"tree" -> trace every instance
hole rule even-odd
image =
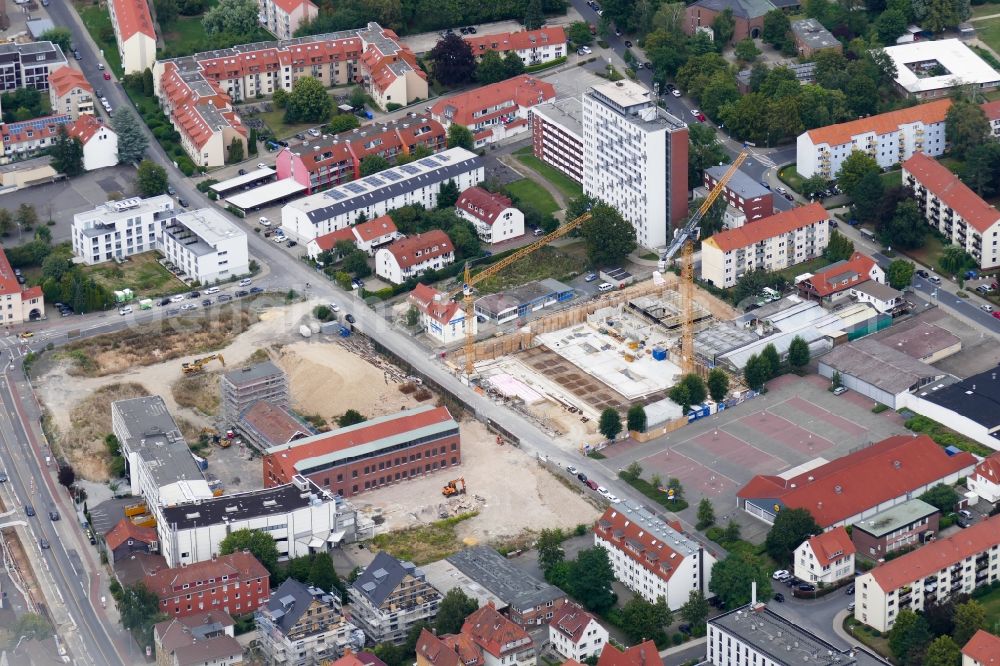
[[[983,144],[972,148],[967,152],[960,173],[961,180],[972,189],[981,197],[986,198],[994,196],[1000,186],[1000,145],[995,141],[988,141]]]
[[[205,14],[202,23],[207,34],[211,36],[221,34],[244,37],[252,35],[257,29],[259,11],[257,3],[253,0],[222,0]]]
[[[60,46],[63,52],[67,54],[71,52],[72,37],[72,33],[68,28],[60,27],[53,27],[42,33],[39,37],[39,41],[49,41]]]
[[[437,198],[437,208],[442,209],[454,207],[460,195],[460,191],[457,184],[454,180],[449,180],[441,185]]]
[[[154,5],[156,12],[157,21],[164,26],[172,24],[175,20],[179,12],[179,8],[176,0],[154,0]]]
[[[448,591],[440,602],[434,626],[438,635],[455,634],[459,632],[466,617],[478,609],[478,602],[464,593],[461,588],[456,587]]]
[[[968,152],[977,146],[984,145],[991,134],[990,123],[980,105],[970,99],[961,98],[954,101],[948,111],[945,120],[946,138],[949,144],[950,153],[959,159],[964,159]]]
[[[929,631],[926,619],[917,615],[909,609],[902,609],[897,616],[896,621],[889,633],[889,648],[898,661],[908,666],[918,666],[922,661],[923,653],[933,638]]]
[[[973,258],[959,246],[950,245],[944,248],[939,259],[939,267],[943,272],[958,275],[968,268],[974,268],[977,264]]]
[[[536,547],[538,551],[538,562],[543,572],[547,571],[557,564],[564,560],[564,551],[561,545],[563,538],[562,530],[557,529],[543,529],[540,534],[536,543]]]
[[[924,218],[915,200],[909,199],[899,203],[892,218],[883,221],[877,230],[879,240],[885,245],[904,249],[911,249],[923,246],[927,234]]]
[[[25,230],[31,230],[38,222],[38,215],[33,205],[26,203],[21,203],[18,208],[15,219],[19,227]]]
[[[390,642],[384,642],[378,644],[374,647],[373,652],[386,666],[404,666],[406,659],[402,647],[396,645]]]
[[[690,409],[691,405],[702,403],[707,395],[707,390],[703,381],[698,375],[692,373],[682,377],[679,382],[670,389],[668,396],[672,401],[681,406],[682,414],[687,414]]]
[[[774,9],[767,13],[764,17],[763,31],[762,35],[763,41],[770,44],[779,50],[783,49],[788,42],[791,41],[789,36],[791,31],[790,21],[787,14],[783,11],[779,9]]]
[[[735,44],[734,53],[738,60],[747,63],[753,62],[762,52],[757,47],[753,39],[748,37]]]
[[[805,339],[799,336],[795,336],[790,344],[788,352],[788,360],[790,365],[794,368],[804,368],[810,362],[810,351],[809,346]]]
[[[619,471],[619,477],[631,482],[638,480],[642,476],[643,469],[640,463],[636,461],[632,461],[624,470]]]
[[[679,612],[682,619],[696,628],[704,625],[706,621],[711,609],[710,605],[704,595],[700,590],[690,590],[688,601],[681,607]]]
[[[711,526],[715,523],[715,516],[714,509],[711,502],[708,498],[703,498],[699,503],[697,514],[697,521],[696,528],[699,530],[704,530]]]
[[[765,540],[765,547],[769,555],[780,564],[791,563],[794,550],[811,536],[822,533],[822,530],[808,509],[801,508],[779,510]]]
[[[272,95],[272,102],[274,106],[280,109],[284,109],[286,107],[289,97],[289,92],[283,88],[277,88]]]
[[[542,10],[541,0],[529,0],[527,4],[525,15],[523,21],[526,30],[536,30],[542,26],[544,22],[544,16]]]
[[[507,79],[504,58],[496,51],[486,51],[476,67],[476,79],[479,84],[486,85],[498,82]]]
[[[58,480],[59,484],[67,488],[71,487],[74,483],[76,479],[75,469],[67,463],[60,465],[58,472]]]
[[[849,259],[853,254],[855,249],[852,241],[842,234],[837,231],[831,231],[827,247],[824,251],[824,257],[831,262],[841,261]]]
[[[762,351],[760,357],[762,362],[766,362],[768,369],[769,367],[768,379],[771,379],[779,375],[781,370],[781,362],[780,357],[774,345],[769,343]]]
[[[334,569],[331,557],[329,553],[319,552],[313,554],[308,576],[310,584],[315,587],[328,592],[339,590],[339,584],[340,580]]]
[[[886,272],[886,276],[889,284],[892,288],[900,290],[911,285],[915,268],[913,263],[902,259],[898,259],[891,262]]]
[[[940,636],[930,643],[924,657],[923,666],[959,666],[962,661],[962,656],[960,648],[950,636]]]
[[[574,597],[588,610],[601,614],[607,611],[614,605],[616,598],[611,586],[614,579],[614,574],[607,551],[601,545],[581,551],[571,566],[571,591]]]
[[[118,609],[122,625],[128,630],[132,632],[142,645],[152,645],[152,626],[164,616],[159,611],[159,600],[156,594],[148,589],[142,581],[135,585],[123,589],[121,597],[118,601]]]
[[[888,644],[891,652],[898,660],[902,661],[905,657],[909,648],[907,644],[907,635],[918,619],[916,613],[909,609],[900,609],[892,628],[888,633]]]
[[[728,392],[729,384],[729,377],[727,373],[720,368],[715,368],[708,374],[707,385],[707,389],[712,400],[717,403],[721,403],[725,398]]]
[[[335,135],[344,132],[360,127],[360,121],[357,115],[350,113],[342,113],[333,116],[330,121],[323,129],[324,133]]]
[[[672,614],[663,596],[658,597],[656,604],[651,603],[639,595],[636,595],[621,608],[622,627],[631,642],[638,643],[647,640],[653,640],[658,644],[662,644],[665,639],[665,627],[672,622]]]
[[[428,54],[428,61],[431,65],[434,77],[442,84],[446,86],[454,86],[470,82],[476,70],[476,63],[470,45],[457,34],[449,33],[440,40]]]
[[[453,122],[449,127],[447,133],[447,148],[461,147],[471,151],[474,149],[474,138],[471,130],[464,126]]]
[[[853,150],[843,162],[836,176],[839,185],[844,193],[853,198],[853,190],[867,173],[879,173],[880,169],[875,159],[862,151]]]
[[[803,181],[800,187],[802,193],[807,196],[811,197],[823,191],[827,188],[829,183],[825,176],[819,173],[817,173]]]
[[[940,483],[923,493],[920,497],[921,500],[938,508],[943,514],[947,514],[953,511],[960,498],[958,492],[950,486]]]
[[[882,13],[875,22],[875,31],[881,43],[888,46],[895,44],[897,38],[906,32],[907,22],[907,17],[903,12],[895,9],[889,9]]]
[[[333,102],[331,97],[321,81],[311,76],[304,76],[295,80],[286,104],[284,119],[286,123],[325,122],[329,119],[333,109]]]
[[[647,425],[647,416],[643,405],[638,403],[631,406],[627,413],[627,429],[630,431],[645,432]]]
[[[720,50],[730,43],[733,37],[735,30],[735,22],[732,9],[727,7],[724,11],[716,16],[711,25],[714,35],[714,40]]]
[[[141,127],[134,113],[125,106],[121,106],[112,114],[112,127],[118,138],[118,153],[119,161],[125,163],[138,163],[143,157],[148,145],[148,140]]]
[[[861,179],[855,186],[851,195],[854,203],[854,209],[858,217],[866,222],[873,221],[879,204],[883,197],[885,188],[880,174],[875,172],[868,172],[863,175]]]
[[[355,409],[348,409],[340,416],[337,419],[338,424],[341,428],[365,422],[367,418]]]
[[[247,550],[274,576],[277,570],[278,550],[273,537],[266,532],[258,530],[253,530],[244,528],[231,532],[220,542],[219,555],[228,555],[232,553]]]
[[[189,16],[196,16],[202,14],[204,11],[204,0],[178,0],[178,7],[180,15]]]
[[[516,51],[510,50],[504,57],[503,61],[505,74],[506,78],[511,78],[524,73],[525,68],[523,60],[518,55]]]
[[[69,136],[65,126],[61,126],[50,151],[52,167],[58,172],[64,174],[68,177],[74,177],[84,172],[83,158],[83,146],[79,138]]]
[[[621,418],[616,409],[610,408],[606,408],[601,415],[599,425],[599,432],[609,440],[613,440],[622,432],[622,423]]]
[[[14,223],[13,218],[9,210],[5,208],[0,208],[0,236],[5,237],[9,235]]]
[[[363,158],[360,163],[359,172],[362,177],[374,174],[387,169],[391,166],[387,159],[377,154],[372,154]]]
[[[689,170],[688,183],[702,183],[704,169],[717,165],[727,159],[724,148],[718,140],[715,132],[710,126],[700,123],[694,123],[689,126],[689,153],[688,166]]]
[[[581,225],[580,232],[584,239],[589,262],[597,266],[612,266],[621,264],[624,260],[637,246],[635,228],[621,216],[615,208],[603,203],[597,203],[590,211],[592,217]]]
[[[37,613],[27,612],[18,617],[13,629],[14,635],[25,637],[32,640],[42,641],[52,636],[54,632],[52,625],[44,616]]]
[[[751,390],[758,391],[762,388],[769,378],[770,370],[769,364],[761,359],[759,355],[753,354],[747,361],[744,367],[744,379],[747,385]]]
[[[985,608],[977,601],[971,600],[967,602],[956,605],[954,616],[954,631],[953,636],[956,643],[963,648],[976,632],[987,627]]]
[[[371,275],[371,269],[368,263],[367,253],[359,250],[355,250],[346,256],[343,261],[343,269],[349,273],[353,274],[357,278],[363,278]]]
[[[567,38],[577,47],[589,45],[593,42],[593,36],[589,29],[588,23],[584,21],[576,21],[569,25],[566,29]]]
[[[709,590],[719,597],[727,608],[736,608],[748,604],[751,596],[751,582],[756,581],[758,599],[766,599],[771,595],[770,576],[759,558],[745,551],[733,551],[725,559],[717,561],[712,568]]]
[[[228,149],[228,157],[227,161],[230,163],[237,163],[243,161],[244,157],[244,146],[242,141],[238,137],[234,137]]]
[[[150,160],[144,159],[138,166],[136,178],[136,186],[139,194],[144,197],[151,197],[165,193],[168,185],[167,175],[165,169]]]

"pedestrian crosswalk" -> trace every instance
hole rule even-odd
[[[767,167],[772,168],[776,166],[776,164],[771,158],[764,154],[759,153],[751,152],[751,155],[761,164]]]

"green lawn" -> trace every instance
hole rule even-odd
[[[317,123],[287,124],[284,121],[284,110],[280,109],[275,109],[274,111],[258,114],[257,117],[263,120],[273,133],[276,139],[286,139],[315,126]]]
[[[513,288],[528,282],[550,278],[566,282],[587,269],[587,261],[582,243],[574,243],[568,246],[555,247],[547,246],[535,251],[531,261],[521,261],[511,265],[496,275],[477,284],[477,290],[483,295]]]
[[[579,198],[583,193],[582,186],[562,172],[534,156],[531,147],[524,147],[513,154],[521,162],[538,173],[558,189],[569,199]]]
[[[892,171],[884,172],[880,175],[884,187],[889,188],[899,186],[902,184],[902,174],[901,170],[894,170]]]
[[[178,16],[165,32],[164,41],[169,47],[169,53],[172,58],[208,50],[212,46],[203,27],[202,16]],[[275,40],[274,36],[269,33],[259,26],[255,33],[247,39],[246,43]],[[217,4],[217,0],[209,0],[205,4],[205,12]]]
[[[997,14],[1000,14],[1000,4],[988,3],[971,7],[971,17],[975,18]],[[977,21],[976,23],[981,23]]]
[[[953,157],[942,157],[937,159],[939,163],[945,166],[954,173],[959,173],[964,165],[961,161]]]
[[[973,24],[976,30],[978,38],[992,48],[995,52],[1000,53],[1000,19],[989,19],[991,20],[978,21]],[[994,6],[994,11],[990,13],[1000,13],[1000,6]]]
[[[923,247],[916,249],[903,252],[922,264],[936,270],[938,266],[938,260],[945,244],[935,235],[928,233],[926,237]]]
[[[555,213],[559,208],[556,202],[552,196],[547,190],[537,183],[527,178],[513,181],[505,187],[509,192],[527,205],[533,207],[542,215],[550,215]]]
[[[994,633],[1000,633],[1000,589],[996,589],[980,598],[976,599],[984,608],[986,612],[986,629]]]
[[[148,252],[141,254],[133,255],[122,265],[111,262],[83,268],[100,284],[111,290],[132,289],[138,298],[168,295],[187,291],[186,285],[158,263],[158,252]]]
[[[794,165],[789,165],[779,171],[778,176],[780,180],[797,193],[801,193],[801,189],[804,179],[797,171]]]
[[[91,4],[76,3],[76,9],[93,40],[103,51],[103,58],[118,78],[122,77],[123,73],[121,61],[114,37],[113,28],[107,9]],[[110,39],[103,39],[102,34],[110,37]]]
[[[824,257],[821,256],[813,259],[787,268],[777,273],[783,276],[791,283],[796,277],[805,273],[814,273],[820,269],[832,263]]]

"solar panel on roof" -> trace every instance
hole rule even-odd
[[[385,185],[387,181],[385,181],[380,178],[376,176],[370,176],[367,181],[369,183],[380,187]]]
[[[396,182],[402,179],[402,176],[398,173],[392,170],[387,170],[379,173],[379,175],[387,179],[392,182]]]
[[[353,183],[348,183],[343,186],[347,190],[357,194],[363,193],[368,190],[362,184],[351,182]]]
[[[366,591],[367,592],[372,592],[376,589],[377,585],[375,583],[369,582],[365,582],[367,583],[362,584],[362,589]]]
[[[339,190],[331,190],[326,193],[326,196],[336,201],[338,201],[347,198],[347,195],[343,192]]]
[[[398,167],[401,170],[410,175],[414,175],[420,173],[421,171],[420,169],[410,164],[405,164],[407,165],[402,165]]]
[[[445,164],[446,162],[435,155],[434,155],[423,158],[417,163],[432,168]]]

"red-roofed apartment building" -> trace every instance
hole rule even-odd
[[[81,116],[67,126],[68,135],[79,139],[83,147],[83,166],[86,171],[112,166],[118,164],[118,138],[116,133],[95,116],[86,114]]]
[[[123,68],[124,74],[139,73],[153,67],[156,60],[156,36],[147,0],[111,0],[107,4]]]
[[[17,324],[40,319],[44,316],[44,296],[40,286],[23,289],[6,256],[5,252],[0,247],[0,323],[7,325]]]
[[[370,155],[379,155],[395,166],[399,155],[409,155],[417,146],[422,146],[435,153],[446,148],[446,131],[440,123],[423,115],[413,115],[382,124],[375,124],[330,136],[326,135],[316,139],[307,138],[305,142],[294,147],[285,147],[278,154],[275,167],[278,179],[292,178],[306,187],[309,194],[359,178],[361,160]]]
[[[374,219],[321,236],[311,240],[307,244],[307,253],[310,258],[315,259],[323,252],[332,251],[338,242],[346,240],[354,243],[357,248],[373,256],[378,248],[394,241],[400,237],[397,227],[391,217],[387,215],[383,215]]]
[[[602,651],[596,666],[659,666],[662,662],[654,641],[648,640],[638,645],[634,646],[622,651],[609,643]]]
[[[429,270],[437,270],[453,263],[455,259],[454,246],[444,230],[434,229],[429,231],[397,240],[385,247],[380,248],[375,255],[375,274],[394,284],[400,284]]]
[[[468,127],[473,132],[476,148],[528,131],[529,127],[528,113],[531,108],[555,97],[555,89],[551,84],[529,75],[521,75],[497,83],[477,88],[448,97],[435,103],[431,109],[432,117],[448,128],[453,122]]]
[[[416,666],[536,666],[535,648],[531,636],[521,627],[497,611],[491,600],[487,605],[476,610],[466,618],[459,633],[439,636],[424,628],[416,645]]]
[[[180,567],[160,570],[145,577],[145,586],[160,599],[159,610],[175,618],[201,613],[207,610],[221,610],[232,615],[242,615],[254,611],[270,597],[269,572],[251,553],[243,551]]]
[[[967,485],[970,491],[975,492],[977,496],[986,501],[995,504],[1000,502],[1000,453],[994,453],[979,463],[976,467],[974,472],[967,477]]]
[[[665,598],[670,609],[678,609],[687,602],[691,591],[699,591],[708,596],[711,571],[716,558],[696,541],[642,508],[622,503],[611,507],[596,522],[594,528],[595,545],[604,547],[608,551],[616,579],[632,591],[654,604],[659,597]]]
[[[823,268],[797,284],[800,295],[828,304],[835,303],[848,296],[851,288],[870,280],[884,284],[886,283],[885,272],[873,259],[859,252],[854,252],[849,259],[836,262]]]
[[[70,115],[73,120],[78,119],[81,114],[94,114],[94,90],[82,72],[68,65],[64,65],[49,73],[49,93],[50,107],[53,113]]]
[[[841,526],[814,536],[803,542],[794,552],[794,575],[801,580],[813,583],[833,584],[843,579],[854,575],[856,549],[846,529]]]
[[[1000,212],[977,195],[946,167],[922,153],[916,153],[902,164],[902,175],[903,185],[912,189],[922,212],[930,225],[975,258],[980,269],[988,269],[1000,265],[1000,247],[997,243],[1000,232]]]
[[[68,125],[71,121],[71,116],[67,114],[47,116],[30,120],[0,124],[0,138],[2,138],[2,155],[7,161],[29,157],[54,145],[56,139],[62,127]]]
[[[609,633],[595,618],[576,603],[568,602],[558,608],[549,623],[549,639],[551,647],[564,658],[582,662],[593,655],[599,655],[609,639]]]
[[[830,215],[819,202],[803,205],[739,227],[718,232],[702,242],[702,254],[701,277],[721,288],[733,287],[743,274],[758,269],[777,271],[819,257],[828,245]]]
[[[1000,516],[994,516],[957,532],[949,537],[931,542],[918,549],[886,562],[865,573],[856,580],[854,618],[881,632],[891,629],[899,612],[904,609],[922,611],[931,605],[945,602],[953,595],[970,594],[977,588],[1000,580]]]
[[[1000,637],[980,629],[962,649],[962,666],[1000,666]]]
[[[563,26],[552,26],[539,29],[481,35],[470,35],[462,37],[470,46],[475,57],[480,58],[488,52],[494,51],[504,55],[512,51],[518,55],[525,66],[530,66],[545,63],[567,55],[567,38]]]
[[[480,240],[486,243],[494,244],[522,236],[524,232],[524,214],[514,206],[510,198],[498,193],[492,193],[478,186],[463,191],[454,206],[458,215],[472,223],[475,227]]]
[[[795,508],[808,509],[823,530],[852,524],[864,518],[921,494],[938,483],[953,484],[960,477],[969,475],[976,467],[976,458],[968,452],[948,453],[927,435],[915,436],[897,435],[787,479],[777,476],[757,475],[737,492],[738,505],[748,513],[768,523],[773,523],[776,513],[781,510]]]
[[[465,326],[466,322],[465,311],[460,302],[448,298],[446,294],[424,284],[420,283],[409,293],[408,301],[419,311],[421,326],[428,336],[445,345],[464,340],[466,333]],[[473,336],[477,330],[477,321],[474,316],[471,320]]]
[[[302,23],[315,19],[319,14],[318,6],[310,0],[259,0],[261,24],[279,39],[291,39]]]
[[[295,475],[305,476],[321,487],[344,497],[352,496],[369,489],[380,487],[458,465],[461,461],[461,442],[458,426],[446,408],[426,406],[368,420],[362,423],[301,439],[267,450],[263,458],[263,480],[266,488],[289,483]]]

